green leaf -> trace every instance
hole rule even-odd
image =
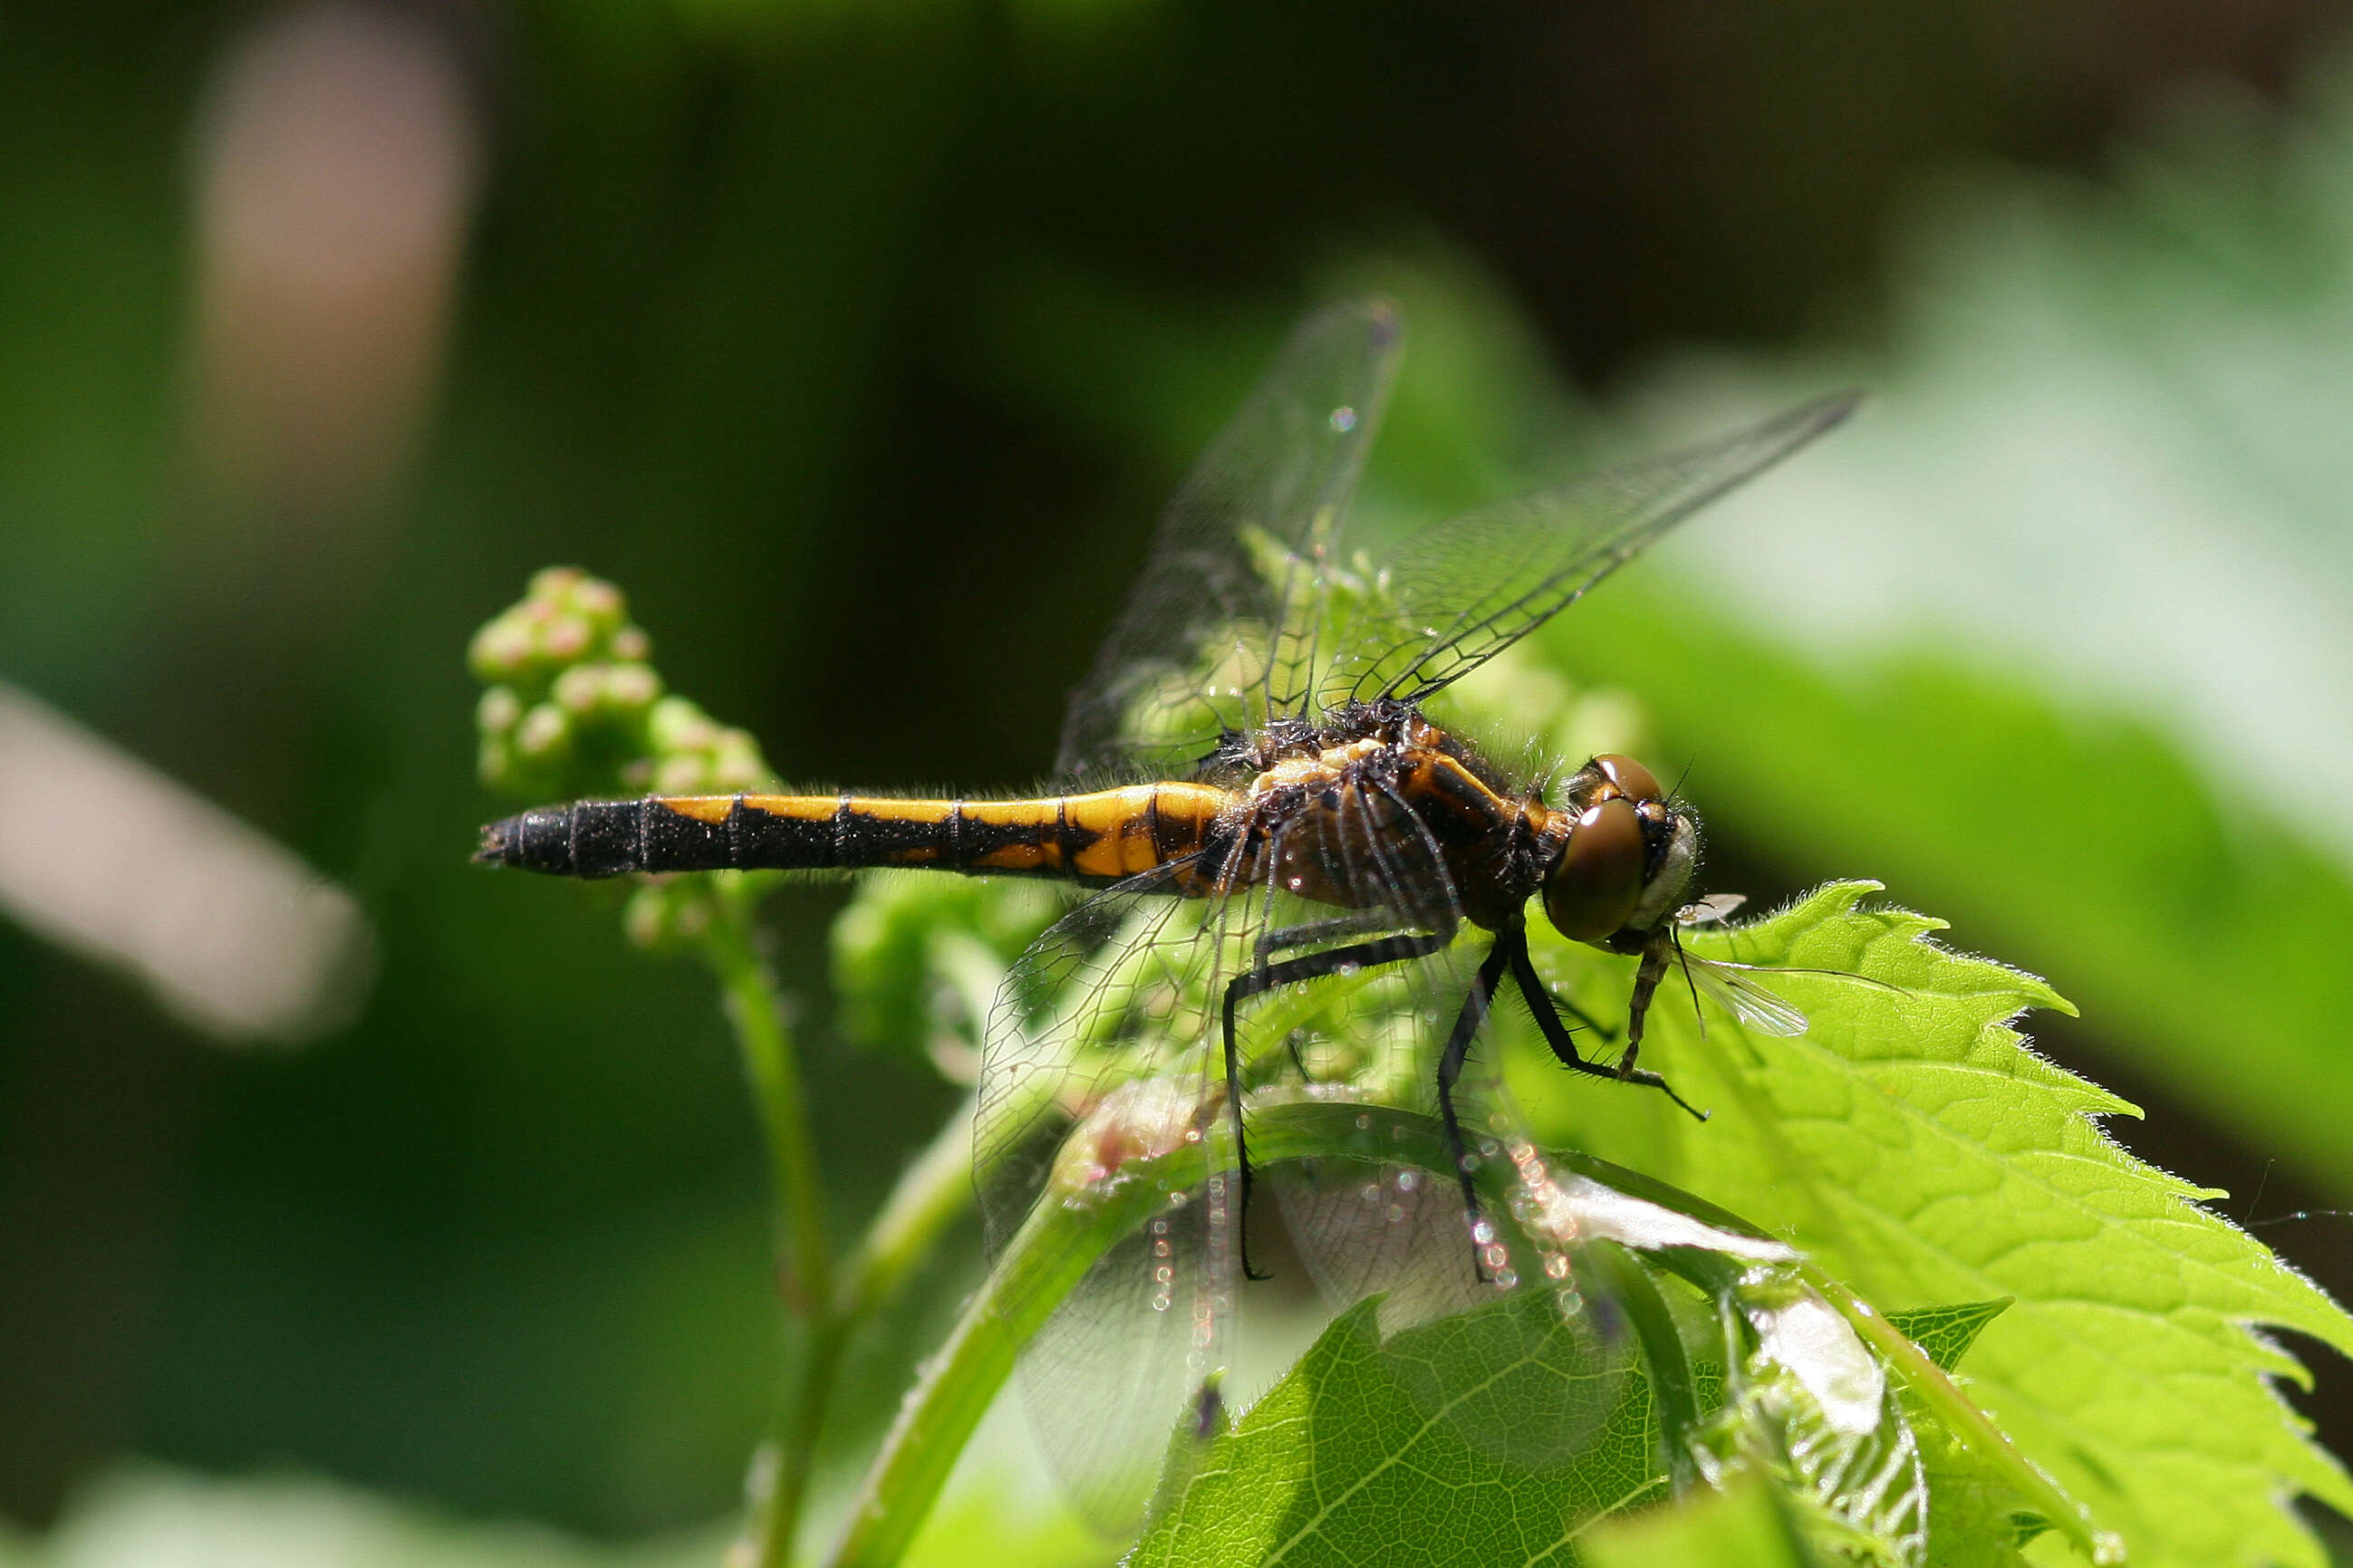
[[[1610,1521],[1580,1544],[1580,1557],[1593,1568],[1814,1568],[1817,1562],[1769,1488],[1751,1479],[1720,1493],[1704,1493],[1687,1502],[1626,1519]]]
[[[2353,921],[2353,875],[2259,794],[2225,798],[2200,778],[2180,745],[2149,724],[2053,699],[2021,670],[1967,669],[1947,648],[1854,657],[1837,674],[1736,626],[1704,595],[1635,572],[1543,634],[1549,666],[1593,681],[1634,679],[1621,650],[1640,648],[1639,686],[1660,739],[1653,756],[1698,759],[1692,788],[1712,826],[1747,853],[1794,868],[1870,868],[1962,923],[2059,973],[2105,1040],[2131,1050],[2137,1069],[2163,1076],[2177,1096],[2235,1127],[2252,1146],[2295,1162],[2307,1178],[2350,1195],[2343,1130],[2353,1121],[2353,1078],[2342,1069],[2341,1021],[2353,1014],[2353,966],[2343,960]],[[2083,809],[2042,809],[2028,801],[2084,803]],[[2031,767],[2031,792],[2020,795],[2020,766]]]
[[[1930,1421],[1914,1423],[1929,1490],[1928,1568],[2021,1568],[2021,1548],[2047,1528],[2047,1521],[2031,1510],[2011,1484],[1979,1453]]]
[[[1309,1352],[1252,1409],[1189,1463],[1173,1468],[1130,1564],[1301,1564],[1419,1563],[1514,1564],[1561,1560],[1561,1549],[1596,1517],[1666,1493],[1655,1422],[1643,1379],[1597,1362],[1590,1339],[1564,1331],[1546,1292],[1528,1291],[1380,1340],[1376,1299],[1338,1317]],[[1565,1402],[1588,1406],[1596,1420],[1588,1448],[1553,1465],[1522,1463],[1490,1435]]]
[[[1890,1323],[1918,1345],[1940,1369],[1952,1372],[1974,1343],[1982,1330],[2013,1304],[2014,1298],[2004,1297],[1995,1300],[1887,1313]]]
[[[2280,1502],[2298,1489],[2349,1509],[2353,1489],[2334,1462],[2309,1443],[2266,1380],[2303,1371],[2248,1325],[2276,1323],[2353,1351],[2353,1321],[2242,1231],[2197,1204],[2200,1191],[2130,1158],[2092,1120],[2130,1107],[2029,1051],[2009,1023],[2023,1007],[2065,1005],[2041,980],[1926,941],[1938,921],[1860,902],[1874,884],[1831,885],[1757,925],[1688,938],[1694,952],[1798,972],[1756,976],[1810,1014],[1811,1028],[1794,1040],[1757,1037],[1715,1014],[1701,1038],[1686,995],[1665,989],[1642,1057],[1716,1115],[1704,1126],[1621,1097],[1569,1100],[1559,1075],[1517,1077],[1525,1099],[1587,1117],[1588,1146],[1749,1215],[1810,1254],[1822,1270],[1878,1303],[1971,1301],[2007,1294],[2015,1303],[1982,1330],[1971,1356],[1971,1392],[2025,1452],[2127,1541],[2137,1564],[2321,1563],[2321,1552]],[[1556,942],[1545,957],[1581,983],[1588,1009],[1623,1007],[1625,967],[1590,962]]]

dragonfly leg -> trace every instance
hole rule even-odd
[[[1647,1015],[1657,988],[1674,952],[1672,927],[1667,929],[1667,940],[1653,939],[1644,949],[1637,971],[1629,1009],[1628,1043],[1616,1067],[1615,1075],[1624,1080],[1633,1080],[1637,1076],[1634,1065],[1643,1038]]]
[[[1247,1221],[1253,1180],[1245,1141],[1236,1011],[1241,1001],[1279,985],[1319,979],[1348,970],[1360,970],[1426,957],[1447,946],[1450,937],[1434,934],[1397,935],[1259,966],[1235,977],[1226,985],[1222,1013],[1224,1067],[1229,1101],[1233,1116],[1240,1194],[1240,1254],[1245,1277],[1256,1280],[1269,1277],[1251,1267],[1249,1257]]]
[[[1535,977],[1531,964],[1528,973],[1539,989],[1543,989],[1554,1006],[1570,1016],[1577,1025],[1590,1031],[1605,1044],[1614,1042],[1618,1036],[1617,1029],[1599,1022],[1569,999],[1553,994]],[[1524,988],[1528,984],[1528,981],[1522,981]]]
[[[1264,968],[1269,959],[1281,952],[1317,942],[1366,935],[1395,929],[1395,920],[1354,916],[1304,923],[1263,933],[1255,946],[1258,967]]]
[[[1341,917],[1267,931],[1256,942],[1255,969],[1268,969],[1270,960],[1279,953],[1320,942],[1368,935],[1395,930],[1396,921],[1382,917],[1359,915]],[[1286,1050],[1303,1082],[1313,1082],[1299,1048],[1296,1032],[1285,1040]]]
[[[1482,1283],[1488,1278],[1479,1256],[1476,1231],[1482,1211],[1469,1163],[1469,1153],[1453,1101],[1453,1094],[1471,1046],[1487,1016],[1491,999],[1512,956],[1508,936],[1500,936],[1480,967],[1440,1058],[1436,1079],[1437,1094],[1449,1149],[1462,1192],[1467,1221],[1473,1229],[1473,1270]]]
[[[1571,1034],[1555,1008],[1567,1005],[1545,986],[1529,956],[1524,930],[1499,936],[1497,944],[1512,943],[1511,969],[1525,1002],[1554,1055],[1564,1066],[1588,1075],[1656,1088],[1686,1112],[1704,1121],[1708,1114],[1691,1106],[1657,1072],[1626,1066],[1622,1068],[1587,1059],[1577,1051]],[[1570,1006],[1569,1010],[1582,1021],[1585,1015]]]

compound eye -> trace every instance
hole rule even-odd
[[[1546,914],[1562,935],[1576,941],[1598,942],[1618,931],[1631,913],[1642,891],[1647,852],[1641,820],[1633,805],[1625,798],[1612,798],[1582,812],[1572,828],[1564,852],[1548,878],[1545,894]]]
[[[1620,754],[1604,754],[1594,759],[1594,763],[1621,793],[1638,801],[1645,801],[1662,798],[1657,779],[1644,765],[1631,758]]]

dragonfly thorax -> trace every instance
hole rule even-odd
[[[1569,781],[1566,794],[1569,825],[1546,873],[1543,894],[1546,916],[1565,937],[1619,952],[1641,952],[1684,900],[1697,859],[1697,823],[1691,814],[1667,799],[1651,771],[1631,758],[1609,753],[1597,757]]]

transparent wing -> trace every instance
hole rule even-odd
[[[1131,1080],[1198,1074],[1201,1025],[1199,992],[1215,963],[1214,942],[1201,918],[1205,905],[1174,897],[1166,887],[1179,872],[1168,866],[1085,899],[1034,942],[1008,973],[985,1030],[976,1127],[976,1187],[992,1256],[1011,1240],[1049,1177],[1065,1134]]]
[[[1009,975],[987,1030],[975,1143],[978,1189],[992,1254],[1000,1253],[1040,1201],[1080,1201],[1132,1161],[1198,1141],[1208,1149],[1207,1178],[1190,1191],[1172,1191],[1142,1228],[1106,1251],[1053,1311],[1022,1354],[1021,1376],[1041,1444],[1076,1507],[1113,1533],[1134,1527],[1176,1422],[1194,1407],[1205,1380],[1227,1368],[1243,1241],[1220,1022],[1227,983],[1259,967],[1308,960],[1316,975],[1255,990],[1240,1010],[1238,1042],[1243,1102],[1307,1089],[1302,1074],[1409,1084],[1409,1041],[1423,1028],[1400,968],[1314,957],[1414,931],[1450,935],[1461,921],[1453,888],[1433,842],[1399,797],[1370,787],[1334,792],[1337,806],[1310,806],[1271,826],[1250,860],[1219,868],[1222,897],[1174,898],[1174,868],[1148,874],[1081,904],[1032,945]],[[1294,882],[1330,895],[1317,903],[1290,891]],[[1273,1217],[1271,1201],[1253,1218],[1261,1233]]]
[[[1460,1385],[1434,1373],[1414,1394],[1482,1450],[1525,1465],[1551,1466],[1583,1449],[1616,1415],[1632,1348],[1606,1307],[1597,1309],[1578,1289],[1572,1236],[1546,1232],[1550,1175],[1506,1090],[1482,1029],[1452,1095],[1472,1157],[1491,1170],[1480,1212],[1468,1209],[1456,1173],[1440,1163],[1386,1157],[1376,1138],[1363,1155],[1333,1153],[1264,1164],[1296,1252],[1334,1310],[1379,1295],[1381,1331],[1400,1352],[1449,1320],[1475,1312],[1478,1326],[1457,1325],[1439,1336],[1457,1352],[1475,1342],[1495,1363],[1481,1397],[1463,1405]],[[1436,1082],[1440,1058],[1474,984],[1473,970],[1491,939],[1481,931],[1420,960],[1302,986],[1303,995],[1264,1006],[1249,1025],[1256,1061],[1282,1063],[1304,1080],[1296,1092],[1404,1110],[1442,1125]],[[1313,834],[1327,876],[1366,878],[1379,896],[1370,913],[1388,930],[1452,932],[1458,921],[1432,919],[1440,897],[1454,898],[1437,844],[1395,818],[1392,802],[1375,789],[1343,795],[1335,825]]]
[[[1455,1093],[1472,1159],[1482,1170],[1482,1205],[1473,1217],[1453,1172],[1367,1150],[1362,1156],[1329,1154],[1271,1168],[1293,1243],[1325,1300],[1336,1310],[1377,1295],[1383,1339],[1400,1353],[1421,1339],[1481,1344],[1485,1373],[1468,1380],[1439,1374],[1408,1384],[1417,1403],[1484,1454],[1537,1469],[1568,1462],[1601,1438],[1620,1414],[1638,1350],[1599,1274],[1580,1262],[1581,1238],[1558,1197],[1560,1184],[1525,1129],[1482,1040]],[[1430,986],[1418,1013],[1425,1026],[1418,1080],[1404,1097],[1416,1108],[1431,1103],[1438,1047],[1460,1008],[1468,978],[1462,963],[1442,972],[1463,984]],[[1463,1400],[1466,1381],[1478,1392]]]
[[[1741,1023],[1759,1033],[1778,1037],[1795,1037],[1806,1034],[1810,1023],[1802,1011],[1744,975],[1736,966],[1684,952],[1677,963],[1695,989],[1734,1015]]]
[[[1725,923],[1748,900],[1746,895],[1734,892],[1720,892],[1705,895],[1677,911],[1677,921],[1687,928]]]
[[[1427,528],[1405,545],[1385,572],[1389,624],[1379,636],[1366,634],[1332,662],[1325,698],[1423,700],[1468,673],[1560,611],[1686,516],[1789,455],[1848,416],[1857,399],[1842,395],[1809,404],[1697,448],[1620,468],[1467,513]]]
[[[1088,899],[1041,936],[1010,972],[986,1029],[976,1130],[976,1181],[991,1258],[998,1257],[1050,1187],[1073,1202],[1118,1175],[1124,1162],[1209,1138],[1213,1183],[1230,1164],[1217,1141],[1219,1104],[1206,1076],[1208,1006],[1221,968],[1222,903],[1172,897],[1167,867]],[[1216,1310],[1231,1293],[1228,1242],[1205,1183],[1100,1257],[1024,1349],[1019,1371],[1039,1442],[1080,1514],[1110,1534],[1133,1532],[1175,1422],[1225,1357],[1225,1313]]]
[[[1399,317],[1387,300],[1363,300],[1335,305],[1310,317],[1294,331],[1266,378],[1195,466],[1162,517],[1152,551],[1090,675],[1071,697],[1059,763],[1065,773],[1121,765],[1166,768],[1199,759],[1225,731],[1244,731],[1301,713],[1314,692],[1314,670],[1323,658],[1325,566],[1386,401],[1403,335]]]

